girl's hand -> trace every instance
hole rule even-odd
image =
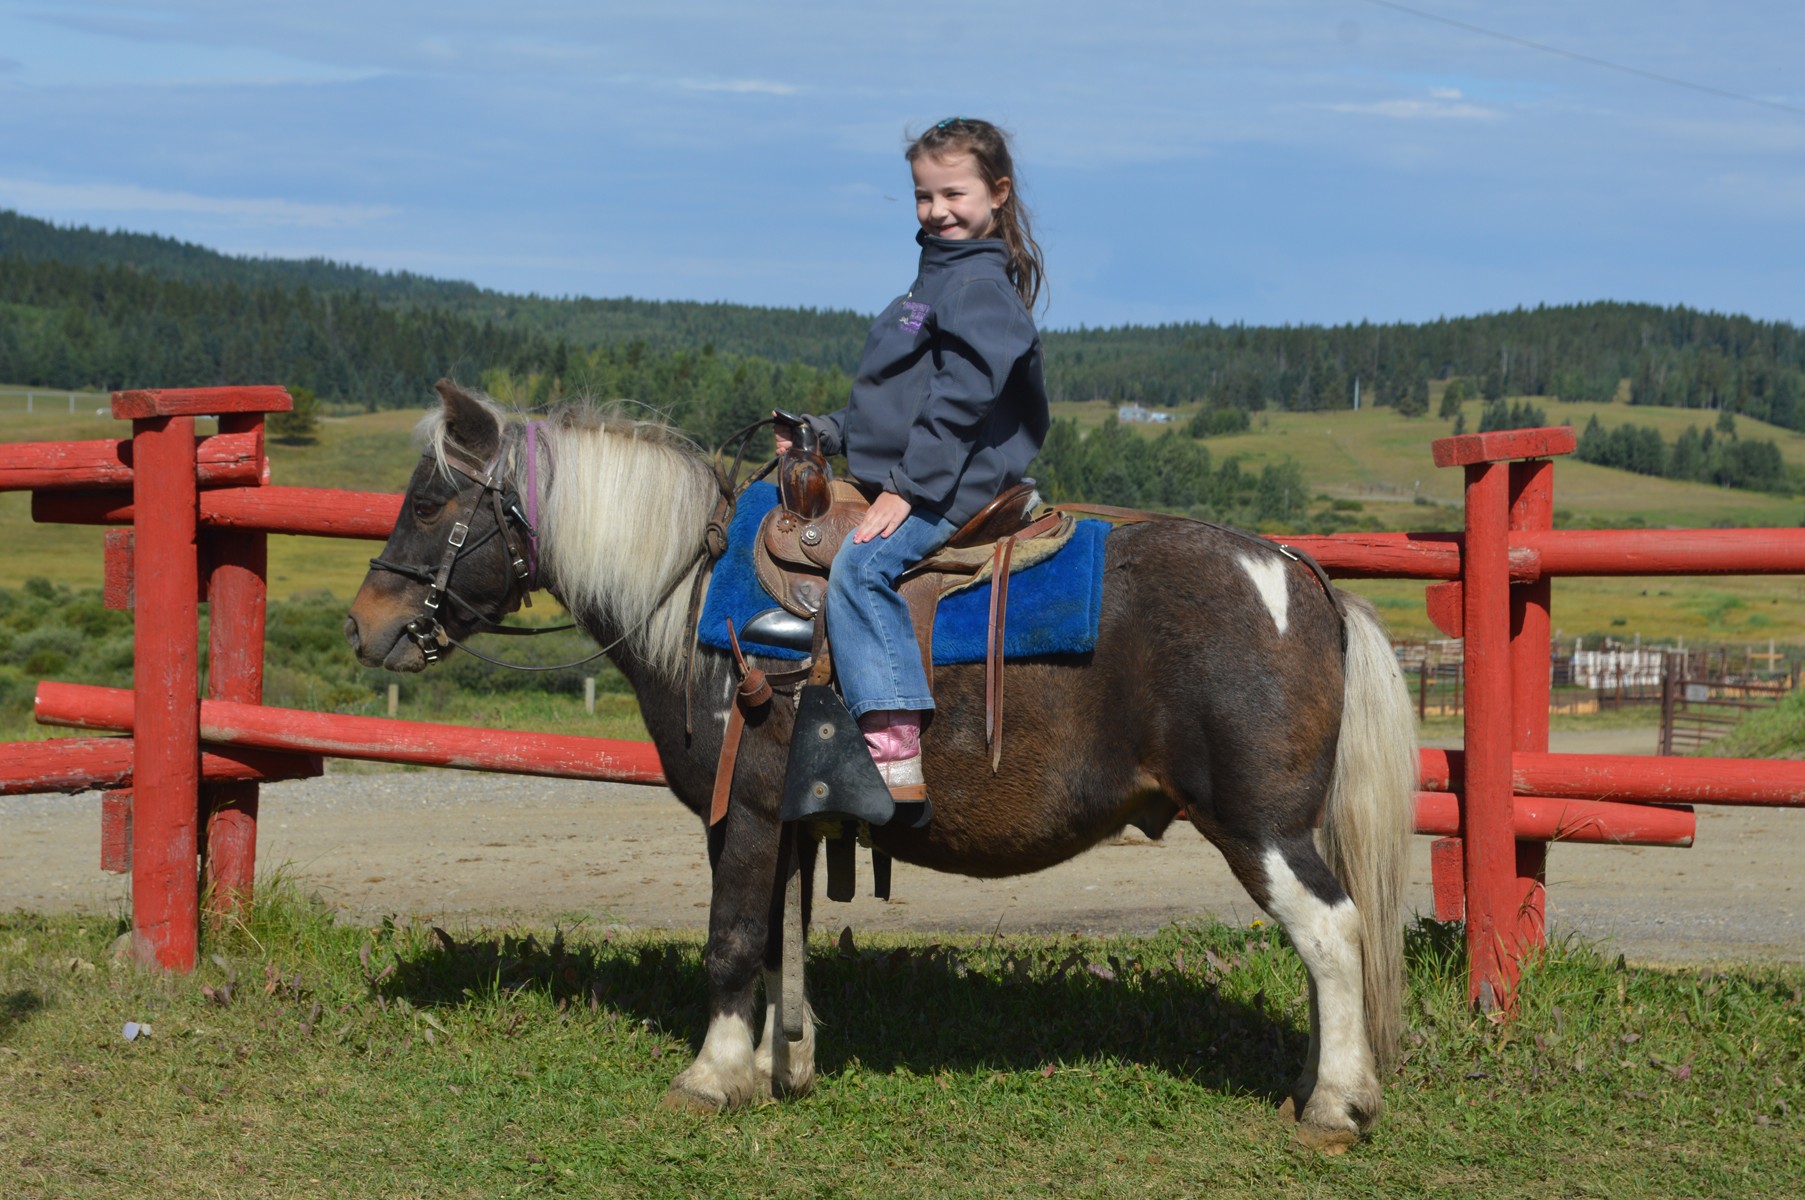
[[[897,529],[908,516],[912,507],[908,501],[893,492],[883,492],[871,504],[865,517],[852,535],[854,543],[861,544],[869,541],[876,537],[887,537]]]
[[[777,424],[774,428],[775,451],[777,456],[782,457],[789,452],[793,444],[793,440],[786,431],[786,427]]]

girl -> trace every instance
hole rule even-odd
[[[920,763],[921,713],[934,707],[906,603],[896,590],[904,569],[936,551],[986,504],[1022,479],[1050,426],[1040,341],[1030,314],[1043,282],[1042,258],[1016,187],[1005,134],[986,121],[956,117],[938,122],[909,145],[921,251],[916,282],[881,313],[867,338],[847,406],[834,414],[806,417],[824,454],[844,453],[853,476],[882,491],[832,563],[826,606],[828,632],[842,693],[896,799],[926,799]],[[791,438],[778,426],[777,451],[787,452]]]

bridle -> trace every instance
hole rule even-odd
[[[447,441],[442,450],[444,464],[468,482],[457,491],[453,501],[472,518],[486,509],[493,517],[490,529],[471,540],[471,522],[454,521],[436,567],[432,570],[379,557],[372,558],[369,565],[428,585],[421,612],[407,623],[404,633],[417,645],[428,664],[439,662],[454,646],[492,662],[455,639],[439,620],[440,605],[447,600],[484,631],[526,636],[569,630],[573,625],[528,629],[502,625],[499,617],[521,606],[531,607],[530,594],[537,584],[537,530],[522,506],[521,495],[503,471],[504,450],[490,463],[480,463]],[[509,564],[508,586],[495,617],[484,612],[452,588],[452,576],[460,561],[497,537],[502,540]],[[529,431],[529,459],[537,452],[533,444],[535,429]],[[518,669],[545,670],[561,668],[522,666]]]
[[[575,629],[574,624],[529,628],[504,625],[500,618],[518,607],[531,607],[530,593],[538,586],[537,502],[538,434],[543,422],[527,422],[523,457],[528,478],[523,509],[522,493],[504,470],[505,444],[491,461],[482,464],[448,441],[441,446],[444,464],[468,481],[453,497],[460,511],[491,513],[492,527],[472,541],[470,522],[454,522],[434,570],[376,557],[369,560],[371,567],[427,584],[428,591],[422,602],[422,611],[404,626],[404,633],[417,646],[428,666],[440,662],[453,647],[492,665],[523,671],[556,671],[583,665],[605,656],[648,620],[686,578],[702,579],[697,564],[717,560],[725,545],[725,519],[718,508],[696,553],[675,572],[643,620],[594,653],[570,662],[547,665],[513,663],[483,654],[452,635],[439,620],[440,605],[447,599],[478,627],[476,632],[518,636],[537,636]],[[498,536],[502,539],[510,566],[507,590],[494,617],[485,613],[451,587],[458,562]],[[692,595],[690,621],[693,628],[698,587]]]

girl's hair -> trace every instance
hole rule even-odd
[[[967,153],[971,155],[986,186],[994,191],[998,181],[1007,177],[1012,184],[1008,201],[994,210],[992,235],[1004,241],[1008,252],[1007,274],[1026,308],[1032,310],[1046,279],[1041,250],[1032,234],[1030,215],[1021,198],[1021,189],[1004,131],[987,121],[954,116],[937,123],[912,140],[904,155],[911,165],[924,154],[938,160]]]

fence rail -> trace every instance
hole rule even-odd
[[[43,683],[38,696],[40,718],[83,728],[129,730],[132,736],[0,747],[0,790],[58,790],[76,784],[110,786],[102,845],[115,846],[129,807],[135,947],[142,960],[181,970],[194,966],[198,925],[197,859],[219,907],[245,904],[253,875],[258,781],[319,772],[320,754],[649,782],[662,779],[654,750],[639,744],[501,733],[271,708],[261,705],[267,535],[274,532],[383,540],[399,512],[400,496],[271,486],[261,448],[264,413],[290,407],[281,389],[231,388],[115,394],[113,413],[133,420],[132,437],[110,444],[58,443],[0,448],[0,489],[30,489],[35,520],[132,527],[108,536],[108,603],[136,609],[135,691]],[[1416,828],[1431,835],[1437,915],[1466,920],[1471,997],[1482,1005],[1510,1004],[1520,956],[1543,941],[1546,844],[1555,839],[1685,847],[1696,834],[1691,804],[1805,804],[1805,764],[1731,760],[1646,759],[1546,753],[1551,692],[1550,581],[1555,575],[1805,574],[1805,529],[1673,531],[1552,531],[1553,457],[1573,451],[1571,428],[1461,435],[1432,443],[1435,464],[1465,473],[1463,531],[1288,538],[1339,577],[1423,579],[1430,618],[1457,646],[1416,662],[1420,711],[1432,695],[1463,717],[1463,751],[1423,751]],[[199,695],[195,630],[201,596],[211,605],[208,694]],[[194,420],[217,413],[218,434],[196,439]]]

